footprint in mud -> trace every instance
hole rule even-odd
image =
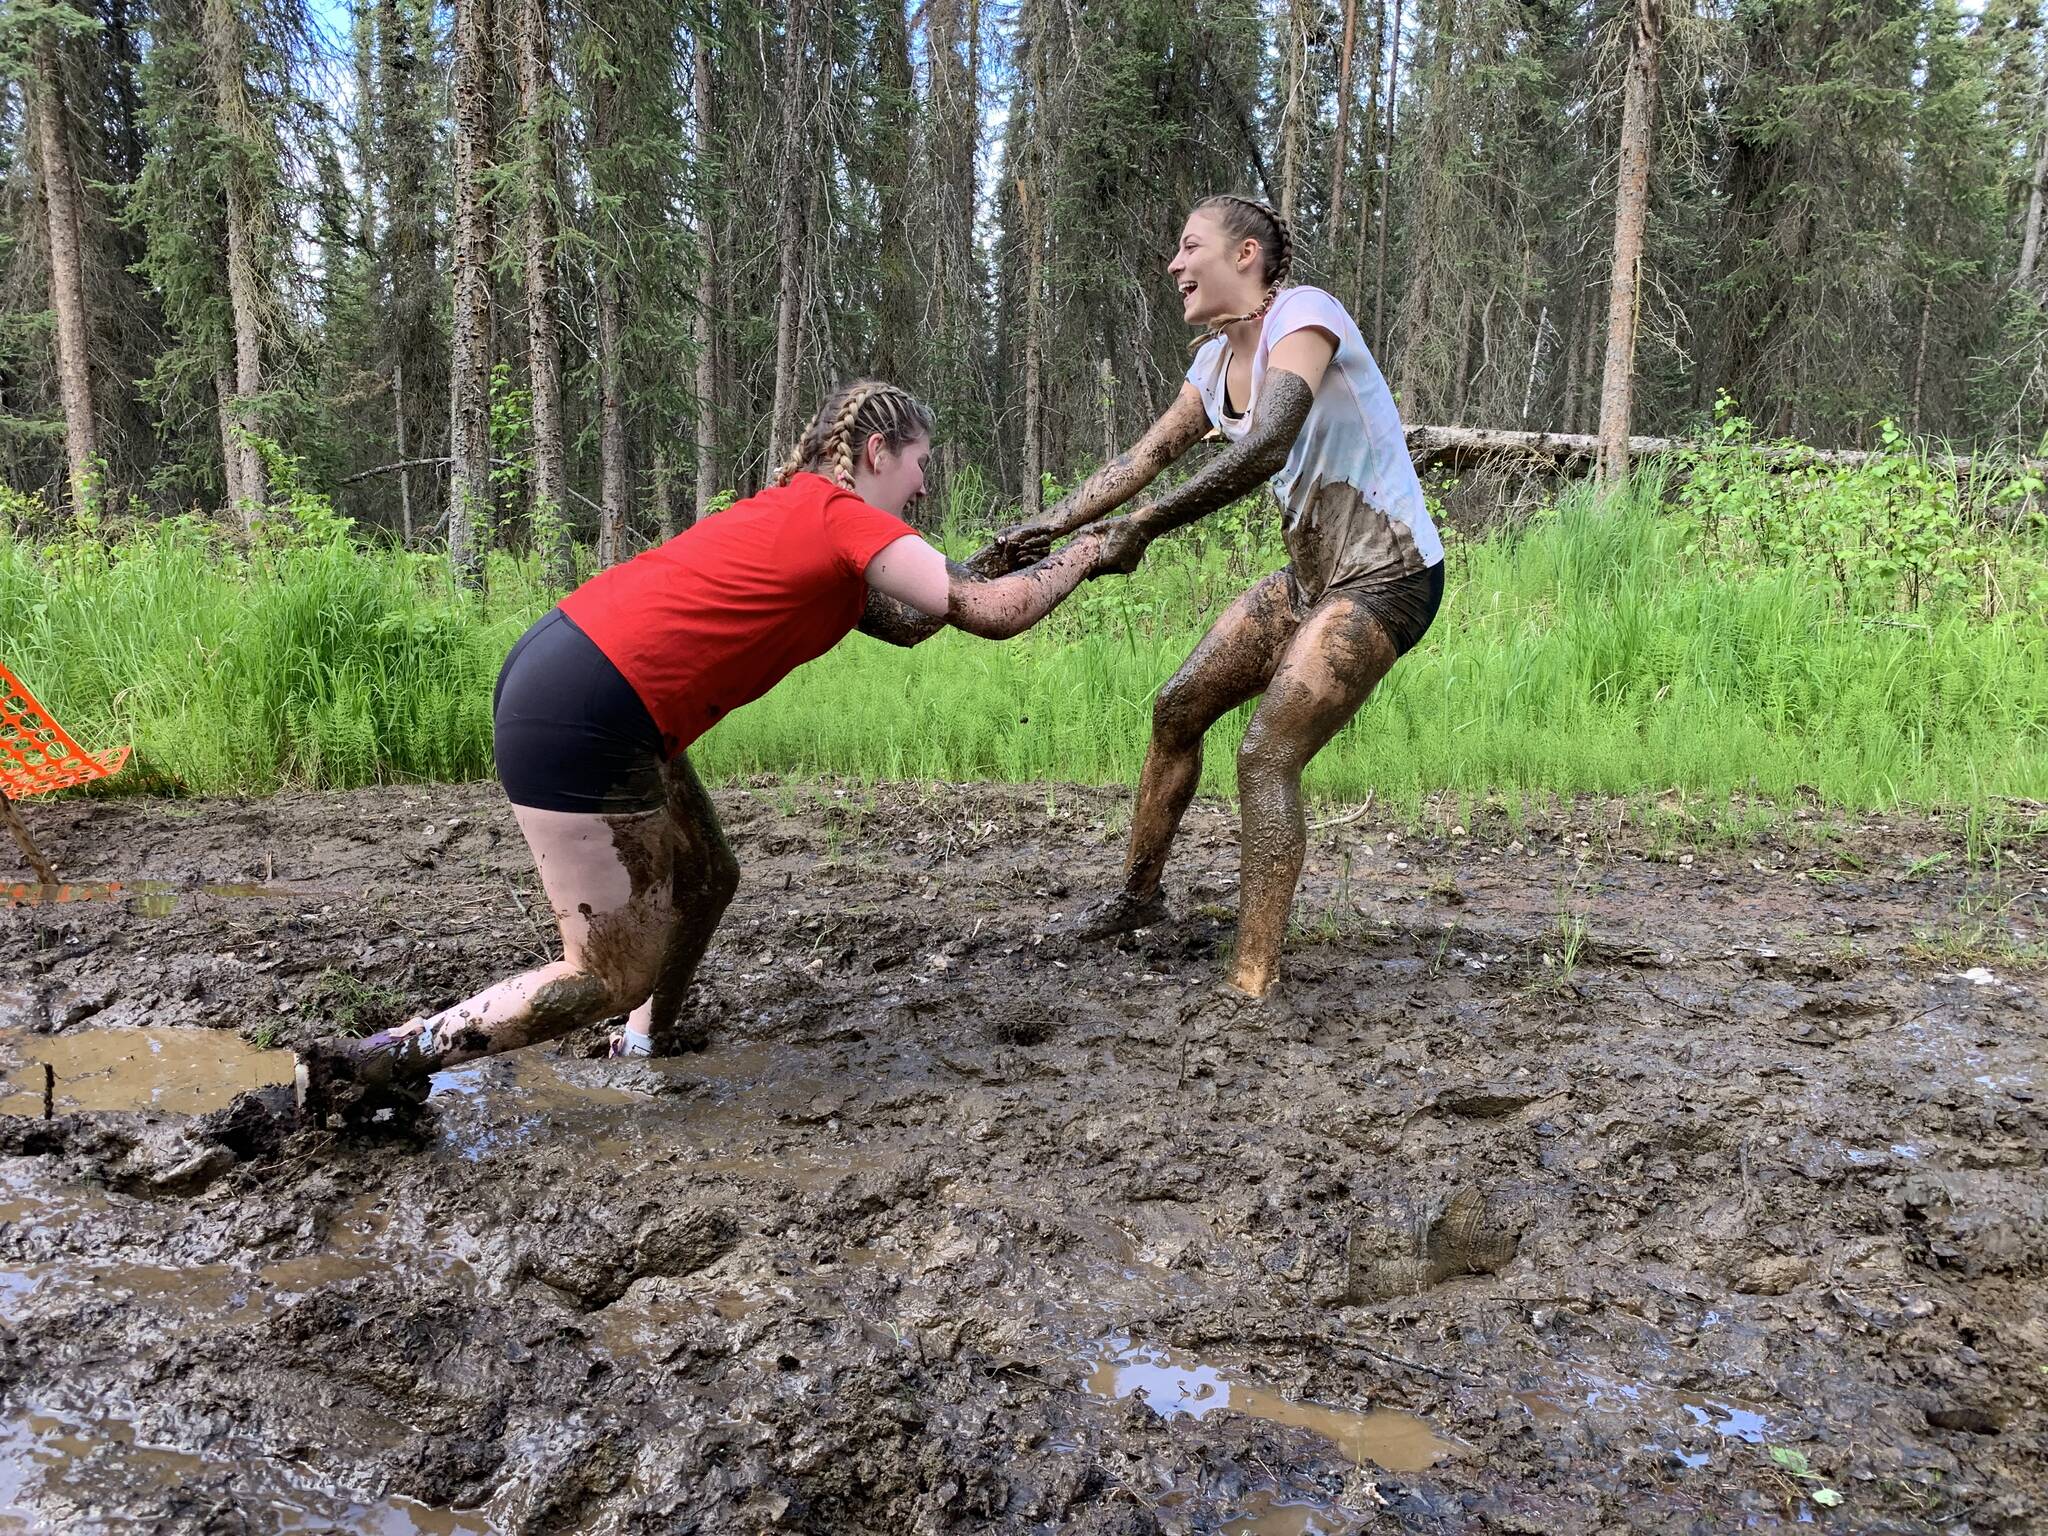
[[[1388,1193],[1355,1220],[1349,1236],[1347,1304],[1371,1303],[1417,1294],[1456,1276],[1498,1272],[1515,1258],[1526,1221],[1507,1201],[1486,1196],[1477,1188],[1466,1184],[1443,1199],[1400,1190]]]

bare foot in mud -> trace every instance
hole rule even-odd
[[[1155,891],[1148,897],[1139,898],[1128,891],[1121,891],[1085,909],[1078,917],[1073,933],[1077,938],[1089,940],[1105,938],[1169,922],[1170,914],[1162,893]]]

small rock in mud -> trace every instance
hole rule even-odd
[[[1372,1303],[1420,1293],[1448,1279],[1461,1275],[1498,1272],[1515,1258],[1525,1223],[1519,1211],[1467,1184],[1441,1199],[1402,1190],[1387,1193],[1353,1223],[1348,1241],[1348,1304]]]
[[[1770,1255],[1753,1260],[1741,1268],[1734,1279],[1733,1289],[1740,1294],[1776,1297],[1786,1294],[1813,1277],[1814,1267],[1810,1260],[1794,1255]]]

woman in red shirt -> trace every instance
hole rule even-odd
[[[707,943],[735,889],[739,870],[685,749],[724,715],[760,696],[797,666],[824,653],[854,628],[900,645],[916,644],[948,623],[986,638],[1008,638],[1033,625],[1089,577],[1105,571],[1104,536],[1093,529],[1015,575],[1006,548],[994,545],[963,565],[950,562],[899,516],[924,494],[932,424],[929,408],[889,384],[862,380],[829,397],[792,452],[776,484],[585,584],[534,625],[510,651],[494,699],[496,764],[562,935],[563,958],[507,979],[452,1007],[360,1041],[323,1042],[302,1056],[301,1095],[321,1110],[360,1107],[374,1088],[552,1037],[603,1018],[630,1015],[613,1052],[645,1055],[675,1021]]]

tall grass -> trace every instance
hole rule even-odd
[[[1427,790],[1814,795],[1843,808],[1980,804],[1994,796],[2048,797],[2048,623],[2025,601],[1988,614],[1984,591],[2031,593],[2048,549],[2037,514],[1974,522],[1983,580],[1918,583],[1909,601],[1880,560],[1852,587],[1833,548],[1763,556],[1737,525],[1670,498],[1656,472],[1604,502],[1578,489],[1530,524],[1452,546],[1444,607],[1435,627],[1308,771],[1314,794],[1409,803]],[[490,773],[490,692],[503,652],[548,601],[533,563],[496,556],[482,597],[455,592],[439,559],[362,546],[321,526],[241,553],[197,521],[144,529],[112,545],[82,536],[38,548],[0,532],[0,655],[90,744],[132,739],[147,766],[194,792],[260,792],[288,784],[348,786],[398,779],[464,779]],[[1133,782],[1143,757],[1152,698],[1231,596],[1283,561],[1271,513],[1248,503],[1155,547],[1135,579],[1094,582],[1033,633],[1001,645],[948,632],[909,652],[855,636],[716,728],[692,753],[713,780],[766,770],[879,777]],[[1203,787],[1228,794],[1247,707],[1211,733]]]

